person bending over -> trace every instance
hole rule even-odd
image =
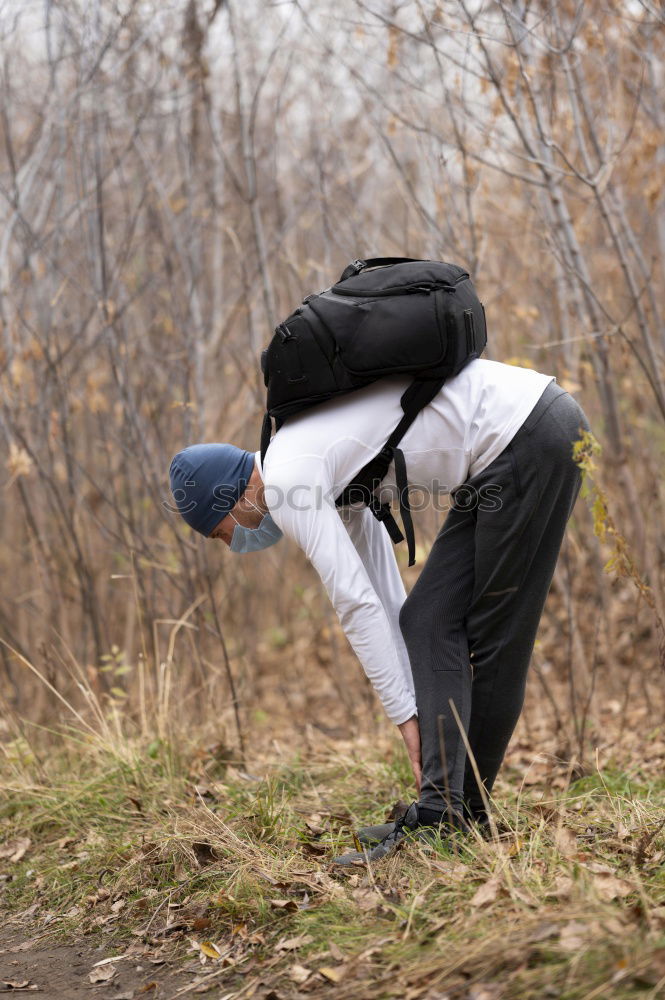
[[[474,359],[449,381],[419,414],[401,442],[410,484],[436,498],[449,493],[451,505],[415,584],[407,597],[388,534],[366,506],[335,507],[335,499],[363,466],[383,448],[387,432],[402,418],[400,400],[411,377],[391,376],[286,419],[271,442],[262,468],[260,456],[227,444],[194,444],[177,453],[170,466],[170,483],[177,509],[192,528],[240,553],[266,548],[284,535],[300,546],[319,574],[349,640],[389,718],[400,729],[414,773],[418,798],[396,823],[369,828],[363,842],[375,845],[334,859],[339,865],[380,858],[393,851],[405,836],[430,837],[489,823],[486,804],[523,705],[528,666],[565,529],[581,486],[581,472],[573,457],[573,442],[591,428],[579,403],[548,374],[485,359]],[[395,476],[393,464],[378,491],[381,500],[394,498]],[[466,750],[462,727],[475,760],[480,786]]]

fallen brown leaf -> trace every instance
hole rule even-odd
[[[594,861],[590,861],[583,866],[590,871],[595,873],[610,874],[614,874],[613,869],[609,865],[599,862]]]
[[[468,877],[469,871],[469,867],[463,863],[456,863],[452,861],[430,861],[430,866],[442,875],[449,881],[456,882],[464,881]]]
[[[298,936],[282,940],[276,946],[274,950],[278,952],[283,951],[295,950],[305,945],[310,943],[314,940],[312,935],[305,933]]]
[[[504,992],[504,988],[499,984],[483,983],[479,983],[469,987],[468,1000],[500,1000]]]
[[[570,898],[574,886],[574,882],[572,878],[566,875],[559,874],[555,878],[555,882],[554,887],[545,892],[546,898],[553,898],[565,900]]]
[[[307,841],[302,844],[302,848],[303,853],[315,856],[321,856],[326,854],[328,849],[326,846]]]
[[[341,962],[344,960],[345,956],[344,954],[337,944],[331,940],[329,950],[331,955],[336,961]]]
[[[496,900],[501,889],[501,884],[498,878],[492,877],[478,888],[471,900],[470,905],[474,907],[478,907],[488,905]]]
[[[574,834],[570,830],[563,826],[557,826],[555,830],[554,839],[555,846],[563,856],[570,856],[575,854],[577,850],[577,840]]]
[[[560,926],[559,924],[551,922],[543,922],[536,927],[529,936],[527,940],[534,943],[555,936],[559,934]]]
[[[528,892],[513,886],[511,893],[513,898],[517,899],[528,906],[536,908],[540,907],[541,903],[535,896]]]
[[[534,786],[546,782],[551,774],[551,768],[544,764],[531,766],[522,779],[522,784],[526,786]]]
[[[13,864],[17,863],[24,857],[31,845],[30,838],[25,837],[12,840],[0,848],[0,859],[7,860]]]
[[[327,891],[332,897],[344,897],[345,893],[344,888],[338,882],[325,872],[319,871],[313,875],[312,881],[322,889]],[[361,881],[361,876],[357,874],[349,876],[346,883],[354,887],[359,885]]]
[[[92,984],[108,982],[116,975],[117,969],[113,964],[107,964],[106,965],[94,967],[89,974],[89,980]]]
[[[617,898],[624,898],[634,890],[633,884],[627,880],[607,873],[599,873],[594,876],[593,883],[594,887],[600,898],[606,901],[611,901]]]
[[[584,947],[587,942],[595,937],[599,931],[599,927],[596,921],[592,921],[588,923],[573,920],[562,927],[559,940],[560,946],[566,951],[576,951]]]
[[[303,966],[296,963],[289,969],[289,978],[297,984],[303,984],[311,975],[311,970],[306,968]]]
[[[94,963],[93,968],[96,968],[113,964],[113,963],[125,958],[129,957],[129,953],[125,953],[125,954],[102,959]]]
[[[383,897],[375,890],[368,888],[360,888],[352,890],[352,895],[356,904],[361,911],[366,912],[377,908],[384,902]]]
[[[620,937],[625,934],[626,926],[618,917],[608,917],[602,920],[602,924],[605,930],[614,935]]]
[[[37,939],[29,939],[17,945],[10,947],[9,952],[15,953],[25,951],[31,949],[36,942]]]
[[[298,905],[296,901],[292,899],[271,899],[270,904],[274,909],[283,910],[289,912],[293,912],[298,910]]]
[[[317,823],[310,820],[307,820],[305,824],[308,830],[312,836],[316,837],[320,836],[326,832],[325,828]]]

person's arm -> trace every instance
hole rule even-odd
[[[285,535],[295,541],[301,547],[321,578],[345,633],[383,705],[388,718],[398,726],[410,720],[416,713],[415,697],[405,675],[404,666],[393,637],[393,625],[379,596],[330,496],[323,463],[317,458],[304,457],[269,471],[266,481],[266,500],[272,516]]]
[[[410,662],[399,624],[399,612],[406,598],[406,593],[397,563],[394,546],[384,526],[376,519],[368,508],[346,508],[342,513],[341,518],[366,570],[371,583],[381,602],[389,619],[393,640],[399,659],[406,684],[415,698],[413,680]]]
[[[406,598],[406,594],[397,563],[394,546],[384,526],[376,519],[367,507],[343,510],[342,519],[389,619],[394,645],[397,652],[407,686],[415,699],[412,671],[407,651],[399,624],[399,612]],[[414,775],[418,794],[420,793],[421,773],[421,749],[420,734],[417,712],[398,727],[405,744]]]
[[[418,794],[420,793],[422,773],[421,742],[420,731],[418,717],[415,715],[398,727],[400,731],[405,744],[414,775]]]

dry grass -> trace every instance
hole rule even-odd
[[[662,757],[663,731],[646,732],[640,745],[604,751],[586,776],[573,781],[573,767],[532,751],[520,742],[510,755],[495,790],[496,830],[491,841],[473,837],[432,850],[410,845],[370,870],[337,871],[329,860],[352,843],[352,829],[385,817],[389,805],[411,797],[408,764],[395,734],[382,741],[332,741],[316,733],[315,751],[277,751],[274,739],[251,764],[251,773],[234,764],[222,746],[203,747],[184,735],[171,742],[134,733],[115,709],[96,735],[94,727],[49,735],[47,755],[24,736],[6,742],[0,801],[2,887],[7,920],[31,921],[43,934],[102,941],[110,954],[128,953],[168,960],[192,972],[191,987],[227,997],[318,995],[494,1000],[498,998],[658,997],[665,986],[665,902]]]

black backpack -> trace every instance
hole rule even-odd
[[[467,272],[460,266],[439,261],[404,258],[378,258],[355,261],[345,269],[338,282],[320,293],[308,295],[299,307],[278,327],[268,347],[262,352],[261,365],[267,390],[267,407],[261,435],[262,462],[270,442],[273,417],[277,431],[285,418],[331,398],[365,386],[388,374],[412,374],[415,379],[400,398],[404,414],[379,454],[364,467],[336,500],[337,507],[363,501],[384,524],[395,544],[404,538],[386,502],[382,504],[373,494],[394,459],[400,509],[409,551],[409,567],[415,563],[415,541],[408,497],[408,487],[404,454],[397,446],[421,409],[435,397],[448,377],[455,375],[471,360],[480,356],[486,344],[485,312]]]

